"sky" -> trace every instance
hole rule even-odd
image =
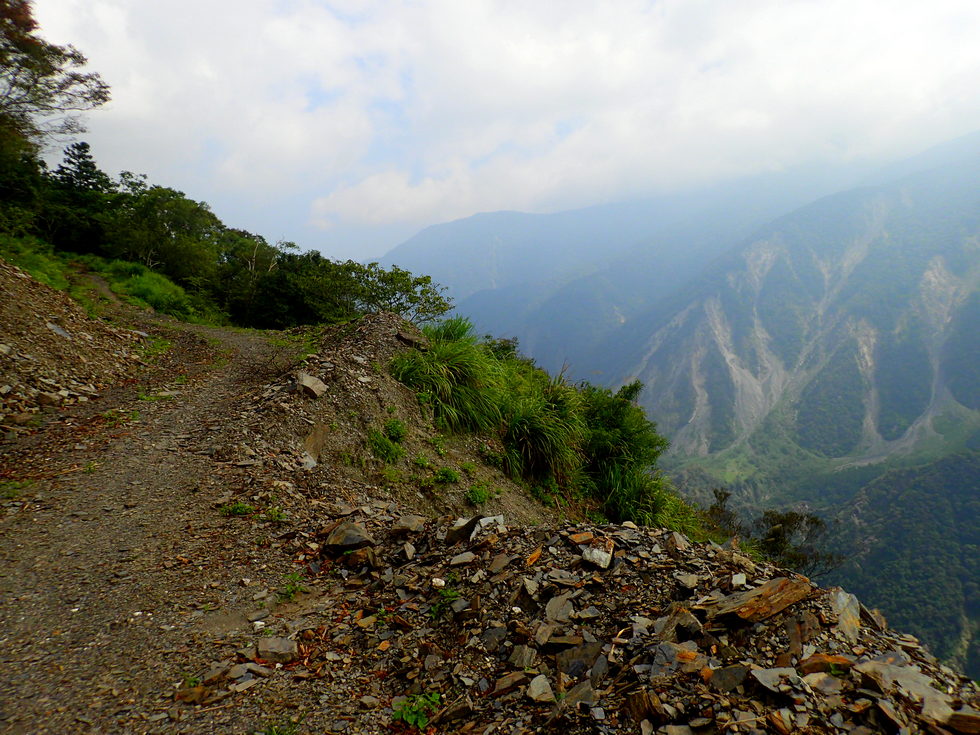
[[[35,0],[35,16],[46,40],[76,45],[112,88],[112,102],[88,114],[86,140],[105,171],[132,170],[210,204],[224,223],[339,258],[374,259],[427,225],[500,209],[548,212],[642,197],[798,166],[890,160],[980,129],[980,2],[973,0],[404,0]]]

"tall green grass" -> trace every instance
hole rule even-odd
[[[698,512],[682,501],[656,469],[656,459],[668,445],[634,402],[642,386],[635,382],[616,392],[586,384],[572,385],[561,375],[552,377],[512,349],[502,349],[500,340],[478,340],[468,319],[458,317],[424,328],[429,346],[395,356],[390,367],[394,377],[414,389],[422,402],[430,407],[438,427],[451,432],[469,431],[496,434],[504,448],[502,468],[514,478],[527,480],[533,488],[550,488],[542,494],[555,500],[558,493],[598,505],[602,515],[616,521],[629,520],[646,525],[662,526],[702,536]]]
[[[501,422],[500,368],[498,363],[478,345],[472,334],[472,327],[467,320],[453,319],[424,329],[431,345],[425,350],[416,350],[400,354],[392,361],[391,372],[396,379],[415,389],[421,400],[431,406],[437,426],[446,431],[492,431]]]

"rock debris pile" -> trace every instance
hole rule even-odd
[[[187,699],[211,702],[256,685],[305,685],[331,719],[330,731],[357,733],[398,731],[407,715],[449,733],[662,733],[672,735],[711,733],[980,733],[978,686],[937,662],[913,637],[890,631],[880,617],[841,589],[820,589],[806,579],[713,544],[694,544],[679,533],[623,525],[508,528],[500,515],[448,522],[401,514],[396,504],[379,501],[357,508],[337,507],[324,527],[296,537],[297,560],[330,589],[287,627],[288,635],[262,638],[214,671]]]
[[[115,328],[99,320],[90,318],[68,295],[41,284],[16,267],[0,260],[0,322],[3,326],[4,341],[0,345],[0,430],[17,431],[31,422],[44,407],[68,405],[92,400],[106,386],[130,373],[139,360],[135,347],[143,336],[133,331]]]

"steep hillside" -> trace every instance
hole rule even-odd
[[[575,378],[594,378],[602,360],[596,358],[596,347],[603,337],[699,273],[705,265],[766,221],[856,178],[853,170],[783,172],[668,196],[544,215],[504,212],[483,214],[428,228],[388,253],[381,261],[431,275],[455,298],[458,312],[472,319],[479,329],[498,336],[519,338],[523,351],[552,372],[566,367]]]
[[[419,732],[717,733],[735,731],[857,733],[904,727],[910,732],[973,733],[980,727],[980,689],[937,662],[912,636],[896,633],[854,597],[710,543],[700,544],[661,528],[561,523],[488,464],[466,440],[438,435],[414,395],[387,375],[384,364],[397,351],[425,346],[411,325],[381,314],[325,331],[285,334],[188,326],[115,304],[112,318],[140,330],[154,346],[93,400],[43,408],[32,425],[0,439],[0,658],[0,729],[12,733],[348,733]],[[478,509],[444,468],[499,489]],[[44,310],[59,298],[33,282],[19,306],[27,316]],[[26,318],[15,335],[2,331],[3,344],[44,338],[47,324]],[[379,456],[373,428],[403,449],[404,456]],[[100,360],[96,345],[73,354],[75,360]],[[53,360],[50,369],[68,372],[72,365]],[[64,328],[75,340],[81,320]]]
[[[648,386],[641,401],[672,442],[670,463],[689,480],[699,477],[702,491],[719,482],[731,486],[743,508],[804,502],[828,515],[889,468],[911,467],[975,445],[980,437],[980,404],[975,393],[980,382],[980,208],[980,155],[909,176],[891,184],[848,191],[819,201],[773,222],[713,267],[707,274],[614,333],[606,345],[607,367],[625,381],[638,376]],[[873,597],[890,615],[917,608],[926,592],[908,589],[898,597]],[[907,545],[910,555],[926,551],[892,528],[884,528],[881,543]],[[958,623],[933,643],[946,655],[965,629]],[[868,496],[885,505],[874,513],[887,519],[889,503],[880,492]],[[625,361],[612,346],[633,345]],[[956,618],[972,617],[960,606]]]
[[[867,600],[907,601],[902,605],[891,604],[890,622],[931,642],[931,648],[976,678],[980,678],[980,484],[980,450],[961,452],[914,469],[889,471],[861,489],[840,517],[839,533],[847,545],[861,544],[863,553],[854,557],[831,578]]]

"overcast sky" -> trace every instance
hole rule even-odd
[[[112,102],[88,116],[88,140],[105,171],[133,170],[211,204],[225,223],[339,257],[374,258],[425,225],[502,208],[543,212],[635,197],[700,183],[820,161],[842,162],[904,155],[980,128],[980,0],[659,0],[651,1],[423,0],[35,0],[35,14],[47,39],[77,45],[112,88]]]

